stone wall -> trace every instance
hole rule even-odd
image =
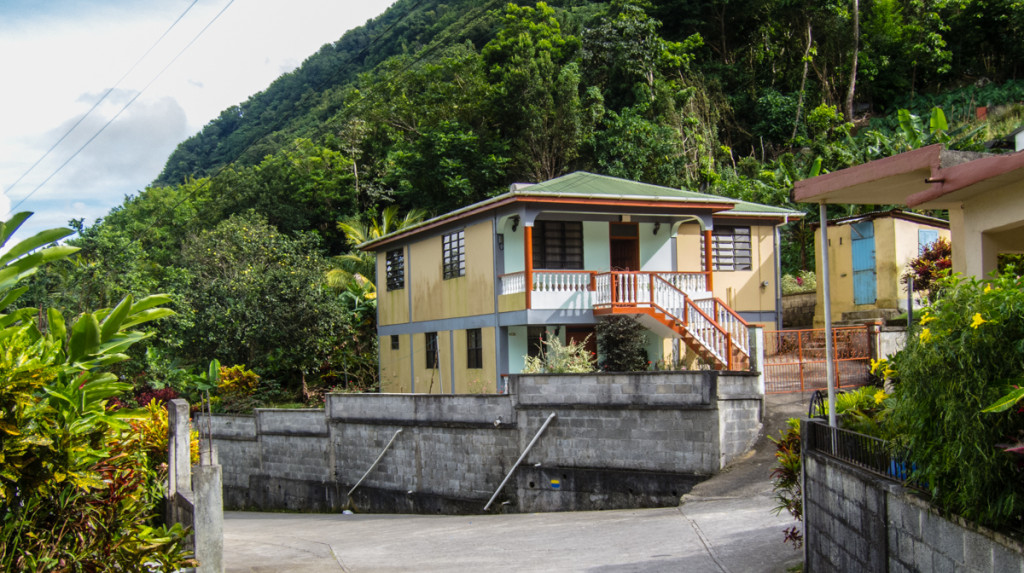
[[[568,510],[672,505],[698,481],[715,472],[751,446],[760,432],[763,403],[756,373],[693,372],[574,375],[513,375],[509,395],[329,395],[324,410],[256,410],[253,416],[214,415],[209,422],[224,470],[226,506],[237,508],[330,511],[353,505],[361,510],[379,512],[479,513],[549,415],[556,416],[497,500],[500,511]],[[390,441],[390,448],[349,499],[348,490],[361,479]],[[208,422],[205,418],[198,423],[205,433]]]
[[[928,503],[898,483],[805,448],[803,459],[805,570],[809,573],[831,571],[857,572],[974,571],[1024,572],[1024,543],[972,524],[956,516],[944,517]]]
[[[782,302],[783,324],[783,328],[811,328],[813,325],[817,295],[816,292],[789,295],[783,295],[781,298]]]

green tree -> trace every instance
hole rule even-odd
[[[343,310],[323,281],[327,263],[318,253],[318,241],[311,235],[287,236],[277,231],[260,215],[251,212],[233,216],[187,241],[182,251],[181,263],[190,278],[181,290],[180,316],[176,323],[176,335],[180,341],[179,353],[193,365],[205,364],[214,358],[228,364],[247,364],[263,377],[295,392],[305,375],[316,375],[329,358],[343,322]]]

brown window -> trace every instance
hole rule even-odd
[[[751,227],[716,226],[712,231],[712,249],[713,271],[741,271],[752,270],[752,256]],[[702,234],[701,241],[701,250],[704,251],[704,239]],[[702,268],[704,267],[704,258],[701,256]]]
[[[481,329],[467,329],[467,368],[476,369],[483,368],[482,357],[482,334]]]
[[[386,285],[388,291],[402,289],[404,288],[404,253],[403,249],[395,249],[387,252],[386,257]]]
[[[583,231],[581,222],[539,221],[535,223],[533,235],[533,266],[537,269],[583,269]]]
[[[442,236],[443,255],[443,279],[449,279],[465,276],[465,242],[464,231],[460,231]]]

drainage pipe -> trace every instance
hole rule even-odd
[[[515,471],[523,461],[550,423],[556,416],[553,411],[539,429],[531,441],[520,456],[485,506],[483,511],[487,511],[496,498],[512,476]]]
[[[360,479],[347,493],[347,497],[350,498],[352,494],[366,478],[377,466],[393,443],[399,434],[403,432],[403,429],[399,428],[396,432],[367,471],[363,475]]]

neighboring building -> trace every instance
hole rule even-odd
[[[906,285],[900,281],[909,262],[920,255],[924,249],[940,238],[950,239],[949,225],[948,221],[895,209],[836,219],[828,220],[828,234],[833,322],[892,317],[906,311],[907,301]],[[820,232],[815,234],[816,272],[818,285],[823,285],[820,240]],[[823,293],[819,288],[814,321],[816,327],[824,324]]]
[[[542,333],[565,340],[584,340],[602,314],[634,313],[648,329],[648,355],[651,361],[679,361],[690,351],[715,368],[741,369],[748,363],[747,322],[776,324],[778,307],[777,226],[802,215],[797,211],[579,172],[537,184],[514,184],[510,191],[361,246],[377,254],[379,347],[382,392],[481,393],[503,390],[502,374],[521,372],[525,356],[537,351]]]
[[[797,182],[794,186],[793,199],[798,202],[852,204],[901,204],[917,209],[947,209],[949,213],[953,271],[981,278],[997,269],[998,255],[1006,253],[1019,254],[1024,252],[1024,152],[996,155],[947,150],[938,144]]]

